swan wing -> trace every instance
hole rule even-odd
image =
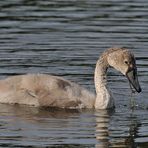
[[[12,103],[25,104],[37,106],[50,106],[54,107],[71,108],[76,108],[82,106],[82,102],[81,99],[83,94],[81,89],[80,86],[64,79],[63,78],[50,75],[40,74],[27,74],[29,75],[13,76],[8,78],[0,81],[0,102],[3,103]]]

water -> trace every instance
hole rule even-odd
[[[16,0],[0,1],[0,77],[1,79],[11,75],[30,73],[48,73],[58,75],[82,85],[90,90],[94,91],[93,75],[96,61],[101,53],[107,48],[114,46],[124,46],[131,49],[136,55],[139,74],[139,80],[143,90],[142,93],[131,96],[130,90],[127,80],[119,73],[111,69],[108,74],[108,79],[111,90],[113,91],[116,102],[116,109],[113,111],[96,111],[92,110],[76,111],[36,108],[25,106],[20,106],[0,104],[0,147],[91,147],[103,148],[112,147],[129,147],[148,148],[148,102],[147,98],[148,94],[147,88],[148,78],[147,80],[148,68],[148,12],[148,1],[144,0],[82,0]],[[131,109],[130,104],[131,98],[135,100],[135,108]]]

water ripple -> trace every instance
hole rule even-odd
[[[100,54],[107,48],[114,46],[124,46],[131,49],[135,53],[137,61],[139,79],[143,90],[141,94],[131,96],[129,87],[126,78],[114,70],[110,70],[108,74],[109,85],[114,93],[116,104],[116,111],[98,111],[70,112],[42,110],[34,108],[4,105],[0,105],[0,127],[1,131],[0,138],[0,147],[46,147],[50,146],[77,147],[139,147],[148,147],[148,123],[147,116],[148,102],[146,98],[148,93],[147,89],[148,59],[147,41],[148,35],[148,19],[147,15],[148,11],[147,7],[148,3],[146,0],[117,0],[90,0],[81,1],[75,0],[22,0],[14,0],[12,1],[6,0],[0,2],[0,28],[1,32],[0,37],[0,77],[2,78],[11,75],[30,73],[49,73],[59,75],[76,82],[94,91],[93,76],[96,62]],[[136,108],[132,112],[130,104],[131,98],[135,99]]]

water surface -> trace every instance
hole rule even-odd
[[[46,109],[42,109],[24,106],[0,104],[0,147],[63,147],[96,147],[100,148],[115,147],[133,147],[148,148],[148,94],[147,87],[148,81],[147,77],[148,73],[148,41],[147,43],[148,35],[148,1],[144,0],[105,0],[49,0],[12,0],[0,1],[0,77],[1,79],[11,75],[30,73],[47,73],[58,75],[82,85],[90,90],[94,91],[93,75],[96,61],[101,53],[106,49],[112,46],[123,46],[132,50],[135,54],[137,61],[139,80],[143,90],[143,93],[131,95],[127,80],[119,73],[113,70],[109,70],[108,77],[108,82],[116,100],[116,109],[113,111],[97,111],[91,110],[77,111]],[[131,110],[130,100],[135,99],[135,108]]]

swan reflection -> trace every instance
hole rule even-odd
[[[90,110],[81,111],[75,110],[64,110],[52,108],[36,108],[32,107],[15,105],[1,104],[0,107],[0,121],[1,133],[0,138],[3,143],[9,144],[10,138],[13,143],[13,147],[18,147],[18,141],[20,145],[24,145],[30,147],[29,142],[36,146],[42,146],[42,144],[49,146],[59,145],[64,147],[65,144],[68,144],[70,148],[76,145],[79,147],[94,147],[98,148],[119,147],[135,147],[135,139],[137,136],[138,130],[141,125],[138,121],[137,115],[131,112],[127,112],[127,114],[122,112],[111,110],[100,110],[96,111]],[[10,147],[10,145],[7,146]]]
[[[96,148],[100,148],[117,147],[123,147],[121,148],[130,147],[135,147],[135,143],[134,141],[135,135],[137,135],[138,130],[137,130],[138,128],[141,124],[137,121],[137,117],[132,112],[127,115],[123,116],[123,113],[121,116],[120,113],[114,113],[114,111],[102,110],[97,111],[99,112],[95,112],[96,120],[96,139],[97,141]]]

